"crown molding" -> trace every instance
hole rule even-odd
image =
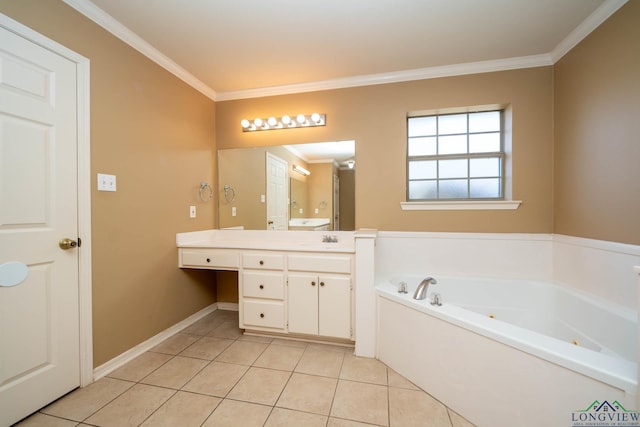
[[[217,92],[216,101],[234,100],[281,95],[365,86],[429,79],[491,72],[553,65],[551,56],[547,54],[529,56],[441,66],[378,74],[366,75],[297,84],[268,87],[235,91]]]
[[[88,0],[62,0],[68,5],[108,31],[209,98],[215,101],[235,100],[329,90],[438,78],[547,66],[554,64],[629,0],[607,0],[576,28],[549,53],[544,54],[424,68],[395,72],[358,76],[288,85],[275,86],[233,91],[217,92],[197,78],[112,17]]]
[[[211,88],[190,73],[125,26],[88,0],[62,0],[68,5],[117,37],[180,79],[212,100],[216,101],[216,92]]]
[[[579,25],[563,40],[551,51],[550,55],[554,64],[558,61],[600,25],[625,4],[629,0],[605,0],[605,2],[590,15]]]

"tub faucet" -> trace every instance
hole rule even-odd
[[[413,296],[413,299],[419,300],[423,300],[425,299],[427,295],[427,291],[430,284],[436,284],[437,282],[434,278],[429,276],[423,280],[422,281],[418,286]]]

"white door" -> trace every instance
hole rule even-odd
[[[336,173],[333,176],[333,230],[340,230],[339,217],[339,177]]]
[[[78,234],[77,185],[76,64],[0,27],[0,263],[19,262],[28,266],[28,275],[24,281],[14,286],[0,286],[0,425],[8,425],[26,416],[80,385],[79,336],[78,248],[64,250],[59,247],[59,241],[64,238],[76,239]]]
[[[285,161],[267,152],[266,159],[266,168],[267,174],[266,181],[267,187],[266,191],[267,209],[267,229],[274,230],[288,230],[288,200],[289,196],[288,173],[288,163]]]

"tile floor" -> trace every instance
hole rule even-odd
[[[238,327],[237,312],[219,310],[204,318],[86,388],[74,391],[19,423],[19,427],[38,426],[56,427],[77,426],[201,426],[205,427],[222,426],[296,426],[315,427],[397,426],[472,427],[470,423],[379,361],[353,356],[353,348],[244,335]]]

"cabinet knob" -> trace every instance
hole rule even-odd
[[[264,265],[264,261],[262,260],[260,260],[259,263],[261,266]]]
[[[262,318],[266,317],[265,316],[264,313],[261,313],[260,316]]]
[[[320,282],[320,286],[324,287],[323,286],[326,284],[324,282]]]
[[[314,282],[313,280],[311,283],[312,286],[315,286],[316,284],[315,280]]]
[[[264,285],[262,284],[260,284],[259,287],[260,289],[264,289]]]
[[[206,258],[206,262],[209,263],[211,262],[211,259],[210,258]]]

